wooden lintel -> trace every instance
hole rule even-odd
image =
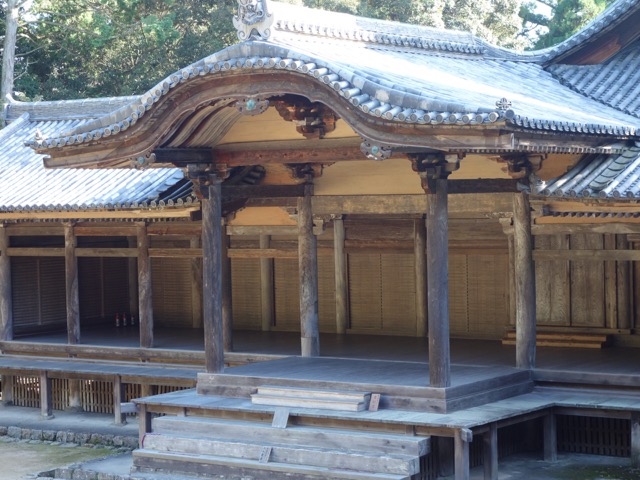
[[[588,260],[597,261],[640,261],[640,250],[533,250],[533,257],[535,261],[579,260],[582,261]]]
[[[43,248],[11,247],[7,249],[7,256],[12,257],[24,256],[43,257],[65,257],[65,249],[61,247],[59,248]]]
[[[249,207],[274,207],[295,208],[297,202],[296,197],[272,197],[270,198],[265,197],[261,198],[248,198],[244,206]]]
[[[304,195],[304,184],[295,185],[230,185],[228,186],[222,185],[222,193],[224,202],[228,201],[232,199],[243,198],[247,199],[252,198],[260,198],[299,197]]]
[[[518,181],[513,179],[462,179],[460,180],[449,180],[448,190],[449,194],[498,193],[515,193],[518,191],[517,186]]]
[[[211,148],[159,148],[154,150],[157,163],[170,163],[179,167],[184,167],[190,164],[210,164],[213,160],[213,152]]]
[[[75,253],[77,257],[130,258],[135,258],[138,254],[138,248],[76,248]],[[9,257],[61,257],[65,255],[65,248],[18,248],[14,247],[6,250]],[[184,258],[197,258],[202,256],[202,250],[199,248],[149,248],[149,257]]]
[[[150,209],[107,210],[66,211],[16,212],[0,212],[0,221],[7,220],[65,220],[104,219],[133,219],[180,218],[190,219],[192,212],[199,211],[199,206],[193,206],[184,208]]]
[[[623,223],[618,220],[617,222],[605,223],[582,223],[578,224],[572,223],[547,223],[541,224],[537,223],[532,226],[532,235],[561,235],[584,234],[640,234],[640,223]]]
[[[262,235],[279,236],[277,235],[286,236],[293,236],[297,235],[297,226],[277,225],[266,225],[262,226],[250,225],[227,225],[227,234],[235,236],[257,236]]]
[[[339,161],[358,160],[362,160],[365,158],[359,146],[348,146],[327,148],[323,148],[315,143],[314,148],[302,149],[303,148],[294,149],[234,151],[224,150],[214,150],[213,156],[215,164],[223,164],[230,167],[263,164],[314,163],[320,163],[325,164]]]

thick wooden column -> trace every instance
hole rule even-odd
[[[275,312],[275,298],[274,275],[274,259],[270,258],[260,257],[260,275],[261,297],[261,323],[262,331],[270,331],[274,324]],[[260,235],[259,240],[259,248],[266,249],[270,248],[270,235]]]
[[[553,462],[557,461],[557,428],[556,417],[554,413],[550,412],[544,417],[543,422],[544,461]]]
[[[297,201],[298,219],[298,243],[299,265],[300,291],[301,348],[301,356],[319,356],[319,350],[318,288],[317,244],[313,229],[313,221],[311,197],[311,185],[307,185],[304,197],[299,197]]]
[[[233,351],[233,318],[232,295],[232,271],[231,260],[228,255],[228,250],[230,243],[230,237],[227,233],[226,227],[222,226],[221,250],[222,288],[222,313],[223,335],[223,346],[224,352],[229,352]]]
[[[65,224],[64,228],[65,236],[65,271],[66,293],[66,308],[67,322],[68,344],[78,344],[80,341],[80,322],[79,301],[78,278],[78,263],[75,251],[77,246],[77,241],[72,224]]]
[[[121,379],[121,375],[114,375],[113,387],[114,423],[117,425],[122,425],[126,424],[126,415],[122,411],[122,404],[125,400],[125,389]]]
[[[348,281],[347,258],[345,251],[345,234],[344,221],[341,216],[337,216],[333,221],[334,245],[335,295],[336,317],[336,333],[341,334],[345,334],[350,323],[349,314],[349,300]]]
[[[11,271],[11,265],[10,258],[7,254],[7,250],[9,246],[9,238],[6,227],[0,225],[0,340],[5,341],[13,340],[12,294]]]
[[[138,311],[139,307],[138,284],[138,275],[137,258],[132,257],[128,259],[128,281],[129,303],[129,313],[138,317],[135,321],[139,321],[139,315]],[[129,248],[137,248],[137,237],[127,237],[127,241]]]
[[[426,242],[426,234],[425,223],[423,219],[414,221],[414,259],[416,300],[416,336],[424,338],[427,334],[428,325],[427,304],[427,277]]]
[[[221,181],[214,175],[209,175],[206,185],[201,186],[201,190],[204,195],[202,202],[203,283],[203,318],[206,372],[215,373],[223,371],[224,367],[224,350],[222,312],[222,252]]]
[[[489,424],[489,430],[483,434],[483,456],[484,476],[484,480],[498,480],[498,437],[497,432],[498,430],[496,422]]]
[[[447,179],[434,179],[432,183],[433,188],[427,195],[426,239],[427,243],[427,277],[428,295],[429,373],[431,386],[443,388],[450,386],[450,350],[448,284],[448,189]]]
[[[151,262],[149,254],[149,239],[146,229],[146,224],[138,225],[137,231],[138,253],[138,282],[139,316],[140,344],[141,348],[153,348],[153,315],[152,292]]]
[[[46,372],[40,372],[40,394],[41,416],[44,419],[50,419],[54,418],[53,411],[52,387],[52,383],[51,379]]]
[[[191,293],[192,315],[192,324],[193,328],[202,328],[203,324],[202,317],[202,303],[203,299],[202,290],[203,275],[202,270],[202,258],[193,258],[191,261]],[[194,237],[190,239],[190,248],[201,248],[201,237]]]
[[[535,273],[532,255],[531,212],[528,195],[525,191],[514,195],[514,255],[516,310],[516,367],[524,369],[531,369],[535,367],[536,344],[536,308],[535,285]]]
[[[456,434],[454,438],[454,476],[455,480],[469,480],[470,476],[470,467],[469,444],[472,440],[472,432],[467,429],[460,429]]]

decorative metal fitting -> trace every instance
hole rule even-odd
[[[145,155],[139,156],[131,160],[131,166],[136,169],[143,170],[147,168],[156,161],[156,154],[152,152]]]
[[[361,144],[360,148],[367,158],[375,160],[383,160],[388,158],[393,154],[391,147],[388,146],[376,145],[365,139]]]
[[[236,102],[236,107],[241,114],[246,115],[253,116],[258,115],[264,113],[268,109],[269,105],[269,101],[265,99],[261,99],[254,97],[248,97],[250,98],[243,99]]]
[[[512,104],[512,102],[508,100],[509,99],[503,97],[495,103],[498,110],[505,112],[511,108]]]

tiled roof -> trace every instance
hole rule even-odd
[[[540,184],[535,192],[547,196],[567,197],[628,198],[640,199],[640,143],[636,143],[633,147],[628,147],[624,153],[613,155],[604,155],[586,156],[578,164],[565,174],[546,183]]]
[[[123,210],[129,208],[155,208],[192,202],[190,182],[185,182],[183,172],[175,168],[161,168],[142,171],[126,169],[61,169],[53,170],[44,168],[42,155],[25,146],[25,142],[37,135],[46,135],[78,125],[79,121],[70,119],[33,121],[24,113],[0,132],[0,212],[17,211],[41,211],[58,210],[75,211],[91,209],[112,210]],[[46,116],[52,118],[55,112],[51,106]]]
[[[640,117],[640,40],[637,40],[603,64],[589,65],[565,65],[561,64],[548,66],[547,70],[563,83],[581,94],[633,116]]]

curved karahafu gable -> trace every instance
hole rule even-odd
[[[28,145],[51,156],[46,166],[145,166],[154,162],[153,151],[160,146],[213,148],[238,118],[237,102],[248,105],[287,94],[301,96],[328,106],[371,145],[400,147],[410,151],[429,150],[495,152],[516,151],[611,152],[603,143],[636,137],[636,118],[592,100],[564,86],[541,66],[539,56],[523,55],[490,46],[468,34],[359,18],[349,15],[315,11],[274,3],[268,27],[252,17],[241,34],[250,39],[216,53],[168,77],[140,98],[110,114],[48,138],[34,138]],[[194,131],[202,124],[217,125],[203,144],[179,144],[182,129]],[[267,5],[262,2],[239,2],[245,4]]]

